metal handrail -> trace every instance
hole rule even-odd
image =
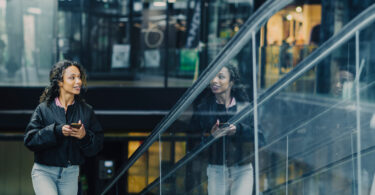
[[[268,100],[278,94],[282,90],[286,88],[289,84],[296,80],[309,70],[314,67],[328,55],[333,51],[355,35],[355,33],[368,26],[371,22],[375,21],[375,4],[373,4],[353,19],[347,24],[336,34],[331,37],[302,61],[292,70],[289,72],[276,83],[262,93],[258,98],[258,106],[263,105]],[[198,146],[196,150],[192,151],[190,154],[185,156],[179,161],[175,165],[169,172],[165,174],[163,178],[158,178],[143,190],[141,194],[145,193],[167,178],[188,162],[213,143],[217,139],[213,138]],[[239,122],[252,114],[254,105],[250,104],[229,120],[228,123],[235,124],[239,123]],[[263,151],[278,141],[284,139],[288,135],[285,135],[264,146],[258,150],[259,152]]]
[[[237,33],[224,47],[209,65],[202,73],[198,79],[183,95],[173,107],[167,116],[166,115],[151,133],[144,143],[137,149],[129,159],[126,164],[123,164],[113,180],[107,185],[101,194],[103,195],[107,193],[113,186],[125,173],[147,150],[157,139],[159,134],[163,133],[194,100],[206,87],[210,81],[221,69],[231,59],[236,56],[243,47],[251,38],[251,32],[257,32],[266,21],[270,17],[278,11],[293,1],[294,0],[268,0],[253,14],[249,18],[240,29]]]

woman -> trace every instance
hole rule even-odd
[[[50,84],[44,91],[40,98],[40,103],[35,110],[27,127],[24,137],[24,145],[34,152],[34,165],[32,169],[32,181],[34,190],[37,195],[41,194],[52,195],[52,194],[67,195],[77,194],[78,188],[79,165],[84,164],[84,157],[94,156],[101,150],[103,142],[103,134],[101,126],[95,116],[92,107],[83,101],[81,94],[81,90],[86,84],[86,75],[82,67],[78,63],[65,60],[55,64],[50,72]],[[79,123],[74,125],[71,123]]]
[[[232,65],[225,65],[210,83],[210,93],[202,99],[202,100],[195,108],[192,123],[194,130],[198,130],[205,135],[208,134],[218,139],[215,143],[210,146],[209,151],[209,164],[207,169],[208,183],[208,195],[215,195],[228,194],[235,195],[252,194],[253,188],[253,168],[251,162],[250,155],[253,150],[252,121],[250,117],[235,125],[231,124],[225,124],[228,120],[242,109],[248,104],[248,97],[240,85],[240,80],[238,71],[236,67]]]

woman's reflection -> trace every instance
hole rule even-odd
[[[234,65],[229,64],[222,68],[220,71],[210,83],[210,92],[199,102],[195,108],[192,123],[194,130],[198,130],[203,133],[205,138],[208,136],[217,138],[216,142],[209,147],[209,164],[207,168],[208,184],[208,195],[214,195],[228,194],[235,195],[252,194],[253,188],[253,169],[250,156],[253,150],[253,122],[250,117],[235,125],[226,123],[228,120],[242,109],[249,103],[249,99],[243,88],[240,84],[240,78],[238,70]]]

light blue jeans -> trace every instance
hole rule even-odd
[[[37,163],[34,163],[32,170],[32,181],[34,190],[37,195],[76,195],[78,191],[78,187],[79,165],[73,165],[66,168],[64,167],[58,167],[45,165]]]
[[[253,168],[251,164],[246,165],[236,166],[227,167],[222,165],[208,165],[207,171],[208,181],[208,195],[252,195],[253,189]]]

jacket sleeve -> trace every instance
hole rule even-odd
[[[55,123],[45,126],[43,123],[41,111],[40,107],[38,106],[32,115],[31,119],[26,128],[26,130],[24,136],[24,145],[31,150],[35,152],[43,150],[57,145],[58,143],[58,136],[55,131],[56,127]]]
[[[190,122],[189,129],[190,133],[194,133],[202,135],[201,136],[201,142],[202,142],[206,141],[207,137],[205,134],[210,131],[208,130],[206,130],[202,122],[204,119],[201,112],[202,112],[202,109],[198,108],[200,107],[195,107],[194,110],[193,115]]]
[[[90,124],[88,128],[85,127],[86,133],[85,137],[81,140],[80,141],[80,148],[84,155],[88,157],[96,155],[102,148],[103,146],[103,140],[104,136],[102,128],[94,113],[95,112],[91,110],[90,119],[89,124]]]
[[[251,119],[247,121],[249,122],[244,122],[242,121],[238,124],[236,126],[239,137],[240,135],[241,141],[250,142],[254,142],[254,123],[252,119]],[[258,124],[258,141],[259,147],[261,147],[265,145],[266,141],[264,136],[262,127]]]
[[[200,126],[200,122],[198,114],[197,114],[195,110],[192,117],[193,118],[191,118],[188,131],[190,132],[188,133],[202,133],[202,128]]]
[[[252,120],[246,120],[246,119],[242,121],[235,125],[236,127],[236,134],[238,138],[240,138],[241,141],[252,142],[254,137],[254,134]]]
[[[205,130],[204,123],[208,121],[204,121],[204,118],[201,112],[202,109],[200,109],[196,107],[194,107],[194,112],[189,124],[189,129],[187,133],[190,135],[192,134],[199,135],[200,135],[200,138],[198,139],[193,139],[190,141],[189,142],[188,152],[194,151],[195,150],[200,147],[207,142],[211,137],[211,139],[214,138],[210,135],[206,133],[209,131]],[[204,152],[200,155],[205,155],[205,152]]]

